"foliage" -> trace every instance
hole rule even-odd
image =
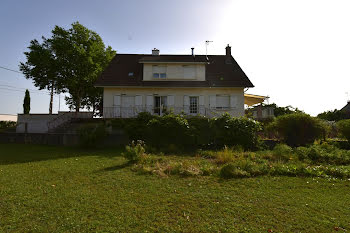
[[[278,106],[274,103],[270,104],[263,104],[264,107],[273,107],[274,109],[274,116],[276,117],[289,114],[296,113],[301,113],[302,111],[297,108],[295,108],[289,105],[285,107],[280,107]]]
[[[348,118],[347,114],[343,111],[335,109],[336,110],[330,111],[326,111],[317,115],[318,118],[329,121],[339,121],[344,119],[348,119]]]
[[[71,28],[67,30],[56,25],[52,33],[52,37],[50,41],[57,57],[57,63],[60,68],[60,76],[64,84],[64,88],[71,94],[66,99],[69,105],[74,107],[78,111],[84,104],[88,107],[96,108],[96,101],[102,100],[98,96],[102,93],[94,88],[94,82],[111,60],[115,54],[111,47],[106,48],[100,36],[95,32],[90,30],[82,25],[78,22],[71,24]]]
[[[108,135],[105,124],[101,123],[99,124],[87,124],[83,126],[78,129],[78,133],[80,141],[81,146],[86,147],[95,147],[99,145],[107,136]]]
[[[310,144],[314,142],[315,140],[326,136],[328,128],[324,123],[324,122],[317,118],[315,118],[303,113],[292,113],[294,114],[283,115],[276,118],[268,127],[268,131],[277,133],[278,136],[286,143],[290,146],[300,146]]]
[[[57,26],[53,29],[51,38],[47,38],[43,37],[43,41],[41,44],[36,40],[32,40],[29,48],[30,52],[25,52],[27,63],[20,63],[20,70],[25,74],[26,78],[33,79],[35,85],[41,89],[49,89],[51,92],[51,102],[53,92],[69,92],[69,96],[66,99],[68,105],[77,111],[81,108],[86,107],[94,111],[98,109],[102,101],[102,89],[94,87],[94,83],[97,78],[109,63],[115,54],[111,47],[106,48],[100,36],[95,32],[90,30],[79,23],[78,21],[72,24],[70,29],[65,29],[61,27]]]
[[[24,100],[23,103],[23,113],[25,114],[29,114],[30,110],[30,94],[28,90],[29,89],[26,89],[25,94]]]
[[[231,146],[241,146],[245,149],[255,149],[258,144],[257,130],[260,130],[260,123],[246,118],[237,118],[231,117],[228,113],[218,118],[209,119],[205,117],[198,116],[194,117],[187,117],[181,114],[177,115],[171,113],[161,116],[153,116],[148,113],[140,113],[136,119],[114,119],[112,122],[113,127],[123,129],[127,134],[131,140],[136,140],[140,139],[146,141],[147,145],[172,152],[179,150],[191,148],[195,149],[199,147],[204,148]]]
[[[135,141],[132,141],[131,145],[126,146],[125,150],[126,151],[122,153],[122,156],[126,159],[131,162],[134,162],[140,160],[145,154],[145,145],[143,141],[139,140]]]
[[[349,143],[350,141],[350,119],[346,119],[348,120],[342,120],[337,123],[337,127],[340,132],[348,141]]]
[[[39,88],[39,90],[46,89],[50,91],[50,96],[49,113],[52,114],[53,94],[55,93],[59,93],[63,91],[62,82],[60,78],[59,66],[57,64],[57,58],[51,42],[48,38],[42,37],[42,43],[35,39],[31,41],[28,48],[30,52],[24,52],[26,59],[25,63],[21,62],[19,66],[21,70],[27,79],[32,79],[35,86]]]
[[[14,128],[15,127],[17,123],[13,121],[0,121],[0,129],[1,131],[4,130],[11,128]]]
[[[150,120],[147,125],[148,129],[149,129],[146,137],[146,141],[152,146],[159,148],[161,147],[165,147],[171,144],[178,146],[185,146],[190,143],[189,126],[187,119],[182,115],[176,115],[171,113],[163,116],[156,117]]]
[[[261,128],[260,124],[253,120],[246,118],[237,118],[230,116],[227,112],[218,118],[214,118],[210,119],[211,134],[213,139],[214,144],[221,147],[225,145],[230,146],[234,146],[239,145],[246,149],[255,149],[258,144],[258,138],[257,133]]]

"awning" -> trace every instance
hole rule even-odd
[[[266,96],[262,96],[250,94],[246,94],[245,92],[244,97],[244,103],[249,106],[254,106],[252,105],[258,104],[263,102],[270,97]]]

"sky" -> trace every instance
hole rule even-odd
[[[0,8],[0,66],[14,71],[0,68],[0,114],[14,114],[22,112],[23,97],[26,87],[31,91],[31,113],[47,113],[49,109],[49,94],[45,91],[38,91],[36,87],[20,73],[17,74],[19,62],[25,62],[24,54],[32,39],[39,39],[43,36],[49,37],[55,25],[68,28],[75,20],[99,34],[106,45],[110,45],[118,53],[151,53],[152,48],[158,48],[161,54],[191,54],[191,47],[195,47],[195,54],[205,54],[205,40],[213,41],[208,45],[208,54],[225,54],[225,48],[228,43],[232,48],[232,55],[255,86],[246,93],[269,96],[269,102],[282,106],[292,105],[312,115],[325,111],[342,108],[350,97],[350,25],[350,0],[190,0],[132,0],[122,1],[62,0],[58,1],[38,0],[2,0]],[[54,99],[54,112],[68,110],[63,97],[56,95]]]

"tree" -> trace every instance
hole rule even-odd
[[[43,43],[40,43],[35,39],[30,42],[29,52],[24,52],[27,60],[25,63],[20,62],[20,69],[23,73],[27,79],[32,79],[36,87],[39,87],[39,90],[46,89],[50,91],[49,114],[52,114],[53,97],[54,93],[58,93],[62,91],[62,86],[60,82],[58,66],[57,65],[55,53],[49,40],[42,36]]]
[[[317,115],[317,117],[324,120],[333,121],[339,121],[345,119],[349,118],[348,117],[346,113],[340,110],[334,109],[336,110],[330,111],[326,111]]]
[[[29,89],[26,89],[25,94],[24,100],[23,103],[23,113],[25,114],[29,114],[30,110],[30,94],[28,90]]]
[[[67,104],[75,108],[77,112],[82,108],[86,107],[95,110],[102,97],[102,92],[94,87],[94,83],[100,74],[109,63],[114,56],[116,52],[109,46],[106,48],[101,38],[97,33],[86,28],[78,22],[74,22],[69,30],[56,26],[52,32],[53,34],[50,42],[55,52],[57,63],[60,68],[60,76],[65,90],[70,93],[66,100]]]

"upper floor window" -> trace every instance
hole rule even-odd
[[[161,66],[155,65],[151,68],[153,68],[153,78],[157,78],[158,80],[158,78],[162,79],[166,78],[166,66]]]
[[[195,71],[195,67],[194,66],[186,65],[187,66],[183,66],[184,72],[184,79],[195,79],[196,75]]]

